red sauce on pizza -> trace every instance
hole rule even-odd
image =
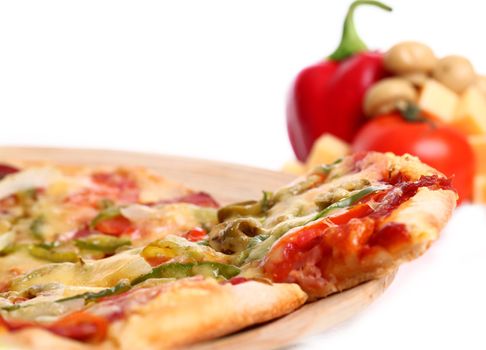
[[[435,176],[424,176],[416,181],[408,181],[402,173],[389,181],[394,186],[387,190],[369,195],[344,212],[321,219],[304,227],[296,229],[288,233],[276,243],[263,263],[264,272],[275,282],[297,282],[306,289],[310,290],[322,288],[322,284],[335,278],[332,271],[338,266],[346,266],[345,261],[349,259],[360,259],[380,249],[390,252],[398,250],[405,244],[410,243],[411,237],[405,225],[398,223],[383,223],[384,219],[403,203],[413,197],[420,188],[452,190],[451,180]]]

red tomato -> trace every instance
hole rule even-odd
[[[129,234],[133,232],[134,228],[130,221],[126,218],[120,215],[107,219],[101,221],[95,225],[95,229],[100,232],[106,234],[115,236],[119,236],[125,234]]]
[[[475,167],[474,153],[465,136],[447,126],[434,122],[409,122],[405,120],[398,114],[390,114],[377,117],[367,123],[358,133],[353,141],[352,148],[353,152],[366,151],[392,152],[398,155],[407,153],[417,156],[425,163],[435,168],[453,179],[452,185],[458,192],[460,200],[470,200],[472,196]]]
[[[191,230],[186,233],[186,239],[187,239],[192,242],[197,242],[202,240],[207,237],[207,231],[201,228],[197,227]]]

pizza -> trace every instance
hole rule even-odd
[[[167,180],[147,169],[132,167],[71,166],[36,162],[12,162],[0,166],[0,324],[0,345],[18,349],[162,349],[186,346],[225,335],[290,313],[304,304],[390,273],[402,263],[420,256],[438,237],[456,205],[457,196],[448,178],[413,157],[370,152],[356,154],[316,168],[308,174],[273,192],[263,191],[262,198],[221,206],[208,193],[195,191]]]

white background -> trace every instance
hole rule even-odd
[[[295,1],[208,1],[4,1],[0,2],[0,116],[3,122],[0,131],[0,143],[7,144],[97,147],[147,151],[223,160],[276,169],[292,156],[285,128],[285,97],[291,81],[300,68],[324,58],[336,47],[339,38],[342,20],[349,1],[335,0]],[[358,317],[330,332],[308,340],[301,347],[398,349],[423,348],[425,344],[438,348],[450,345],[468,349],[485,348],[486,302],[485,273],[486,213],[482,207],[462,209],[444,233],[444,237],[426,256],[404,267],[391,287],[379,301]],[[395,8],[392,14],[373,8],[361,8],[357,14],[357,27],[370,48],[385,50],[399,40],[414,39],[428,43],[439,55],[457,53],[469,57],[479,72],[486,72],[486,35],[485,6],[481,1],[443,1],[396,0],[387,2]]]

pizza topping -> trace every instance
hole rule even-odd
[[[273,198],[273,202],[278,202],[290,197],[296,196],[301,194],[307,191],[320,185],[325,182],[327,178],[328,172],[320,172],[316,173],[312,173],[304,179],[288,187],[285,187],[276,192]]]
[[[4,177],[0,183],[0,198],[5,198],[11,195],[38,188],[45,188],[54,183],[62,178],[62,175],[57,171],[51,168],[33,168],[11,174]]]
[[[336,202],[326,207],[316,215],[313,219],[314,220],[324,217],[332,212],[337,209],[344,209],[349,207],[372,194],[375,193],[386,190],[389,187],[385,185],[381,185],[377,186],[370,186],[353,193],[347,197],[343,198]]]
[[[217,208],[220,206],[215,199],[208,194],[204,192],[195,192],[197,193],[192,193],[188,195],[183,196],[170,199],[166,199],[153,203],[149,203],[149,205],[171,204],[178,203],[185,203],[192,204],[203,207]]]
[[[200,275],[206,277],[218,279],[224,278],[225,279],[229,279],[239,274],[241,270],[235,266],[216,262],[202,261],[204,262],[186,263],[167,263],[156,267],[149,273],[139,277],[132,282],[133,286],[148,279],[155,278],[175,278],[177,279]]]
[[[18,168],[5,164],[0,164],[0,180],[4,178],[6,176],[11,174],[16,173],[20,171]]]
[[[100,172],[92,174],[92,181],[100,187],[110,195],[105,198],[118,200],[129,203],[137,202],[139,197],[139,189],[137,183],[128,172],[121,170],[114,172]]]
[[[104,234],[109,235],[117,236],[130,234],[135,231],[135,229],[130,221],[125,217],[121,215],[120,208],[116,207],[108,207],[102,211],[91,221],[90,226],[93,229]]]
[[[62,304],[67,301],[79,299],[83,299],[85,302],[96,301],[100,300],[100,299],[115,295],[126,292],[131,289],[131,282],[127,279],[121,279],[115,286],[108,288],[95,292],[88,292],[72,296],[55,301]]]
[[[30,226],[30,231],[33,237],[37,240],[42,241],[44,240],[43,227],[45,223],[45,218],[42,214],[33,220]]]
[[[138,202],[139,198],[140,190],[137,183],[130,174],[122,169],[117,169],[119,170],[108,172],[96,172],[91,175],[89,183],[75,193],[71,193],[65,200],[65,203],[80,206],[86,206],[94,208],[99,208],[101,202],[130,203]]]
[[[336,202],[350,196],[351,192],[367,187],[371,185],[369,180],[363,179],[359,179],[344,183],[340,187],[331,188],[329,192],[324,192],[318,195],[315,200],[316,203],[319,208],[323,209]]]
[[[171,235],[163,239],[152,242],[142,250],[141,255],[153,266],[170,260],[174,260],[185,263],[190,262],[215,261],[220,262],[226,262],[228,257],[207,246],[201,245],[190,241],[181,237]]]
[[[115,285],[122,279],[126,279],[131,280],[141,275],[151,271],[151,266],[138,254],[139,250],[136,249],[123,252],[104,259],[92,261],[82,261],[75,263],[68,262],[45,265],[32,271],[27,274],[14,278],[11,282],[10,290],[15,291],[22,291],[37,285],[44,285],[50,283],[61,283],[66,286],[105,287],[110,287]]]
[[[130,235],[136,230],[128,219],[120,215],[119,215],[112,218],[101,221],[97,223],[95,227],[96,231],[98,231],[107,235],[119,236],[124,235]]]
[[[131,241],[126,238],[115,237],[110,235],[102,234],[91,234],[89,236],[77,239],[74,244],[79,248],[82,249],[98,251],[108,254],[112,254],[116,252],[119,248],[129,246],[131,245]]]
[[[261,216],[273,206],[274,202],[272,198],[272,193],[264,191],[262,199],[259,201],[247,201],[236,203],[231,204],[226,206],[219,209],[217,214],[219,222],[222,222],[234,217],[257,216]]]
[[[254,237],[263,233],[264,231],[260,222],[256,219],[249,217],[244,218],[237,218],[224,222],[213,227],[209,234],[209,245],[216,250],[227,254],[231,254],[243,251],[248,247],[251,237]]]
[[[268,235],[263,235],[255,236],[248,246],[248,247],[236,260],[242,263],[261,259],[265,256],[275,242],[292,229],[308,224],[323,217],[325,217],[339,210],[348,208],[353,205],[373,194],[383,191],[390,187],[386,185],[381,185],[377,186],[369,186],[357,191],[352,192],[349,196],[329,205],[316,214],[312,213],[308,215],[285,221],[273,227]]]
[[[335,283],[337,278],[352,278],[352,274],[359,274],[362,269],[373,268],[365,264],[367,256],[380,250],[390,253],[398,253],[411,242],[412,238],[404,224],[392,223],[381,224],[386,217],[400,205],[415,195],[419,189],[425,187],[433,190],[450,189],[450,180],[436,176],[423,176],[418,181],[409,182],[401,175],[391,180],[394,186],[372,186],[359,191],[352,196],[332,204],[315,216],[315,220],[304,226],[290,231],[274,244],[263,263],[264,272],[276,282],[297,282],[311,295],[318,294]],[[356,264],[349,272],[345,269],[356,260]],[[334,212],[338,208],[350,208],[343,212]]]
[[[185,238],[190,241],[193,242],[199,242],[207,238],[207,232],[206,230],[202,228],[197,227],[195,228],[190,230],[185,234]]]
[[[56,244],[33,244],[28,247],[28,250],[31,255],[36,258],[58,263],[63,262],[75,262],[79,261],[79,257],[77,253],[71,250],[63,250],[56,248]]]
[[[250,279],[244,277],[236,276],[237,277],[232,277],[229,281],[232,285],[236,285],[244,283],[250,281]]]
[[[0,254],[4,253],[6,251],[12,246],[15,241],[15,233],[12,231],[7,231],[7,232],[0,234]]]

